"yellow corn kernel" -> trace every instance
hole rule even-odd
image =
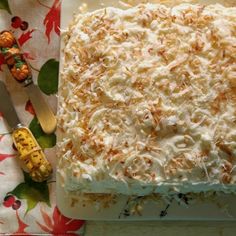
[[[31,162],[27,160],[25,163],[25,164],[29,171],[31,171],[34,167],[32,163],[33,162]]]
[[[35,167],[40,167],[40,166],[42,163],[42,156],[40,152],[38,151],[33,152],[31,155],[30,153],[30,158],[32,162]]]
[[[40,172],[42,173],[46,173],[47,171],[47,169],[45,165],[41,165],[39,168]]]

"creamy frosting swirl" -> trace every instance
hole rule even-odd
[[[64,51],[64,64],[61,74],[59,93],[58,123],[61,135],[58,154],[61,158],[58,170],[67,191],[79,190],[83,192],[114,192],[128,194],[147,194],[151,192],[168,191],[168,186],[176,186],[180,189],[195,191],[222,189],[235,191],[236,171],[236,8],[227,8],[217,4],[208,6],[184,4],[171,8],[157,4],[142,4],[127,10],[123,10],[111,7],[76,16],[67,33],[66,45]]]

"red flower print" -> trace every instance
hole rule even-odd
[[[50,35],[53,29],[57,35],[60,35],[60,29],[59,31],[60,21],[60,10],[61,4],[60,0],[54,0],[54,2],[52,6],[46,16],[44,20],[44,24],[46,28],[46,29],[45,33],[48,39],[48,43],[50,43]]]
[[[5,175],[5,173],[4,172],[0,172],[0,175]]]
[[[17,231],[12,234],[15,235],[31,235],[29,234],[24,231],[29,225],[25,224],[20,218],[17,210],[16,209],[16,214],[18,223],[18,227]]]
[[[0,162],[8,158],[12,158],[16,156],[15,154],[1,154],[0,152]]]
[[[0,53],[0,71],[2,71],[1,67],[5,62],[3,55]]]
[[[35,115],[35,111],[30,100],[28,100],[25,106],[25,110],[27,111],[33,115]]]
[[[79,234],[74,232],[78,230],[84,225],[84,221],[82,220],[71,219],[66,217],[62,215],[57,207],[55,207],[53,213],[52,220],[50,217],[46,212],[41,209],[41,213],[43,218],[46,225],[43,225],[36,221],[37,224],[39,225],[41,229],[47,233],[52,234],[56,236],[57,235],[77,236]]]
[[[25,58],[31,60],[35,60],[35,58],[31,56],[29,52],[24,52],[23,54]]]
[[[28,24],[29,26],[28,22],[24,21],[22,21],[22,20],[19,16],[15,16],[11,18],[11,26],[16,29],[19,28],[23,31],[27,30],[28,28]]]
[[[15,197],[15,196],[8,194],[10,195],[6,195],[3,202],[3,206],[8,207],[6,208],[11,207],[12,207],[12,206],[16,200]]]
[[[23,21],[20,26],[20,28],[23,32],[24,31],[28,29],[28,24],[29,26],[28,22],[24,21]]]
[[[20,17],[19,16],[15,16],[11,18],[11,23],[12,21],[11,26],[16,29],[20,27],[22,23],[22,21]]]
[[[18,40],[20,46],[21,46],[31,38],[32,38],[32,33],[34,32],[34,28],[33,30],[28,30],[26,33],[22,33]]]

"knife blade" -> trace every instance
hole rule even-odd
[[[16,112],[14,106],[13,108],[12,101],[9,99],[9,95],[4,83],[1,80],[0,83],[0,110],[4,115],[5,118],[6,116],[7,122],[11,128],[13,127],[17,127],[17,125],[21,123]]]
[[[46,158],[41,148],[34,137],[30,130],[22,124],[21,124],[11,100],[10,96],[6,88],[4,83],[0,80],[0,110],[3,114],[4,117],[12,129],[12,134],[13,142],[19,154],[19,158],[21,162],[24,166],[24,168],[29,174],[34,181],[39,182],[45,181],[49,177],[52,172],[52,167]]]
[[[9,31],[4,30],[0,34],[0,50],[4,57],[6,63],[13,77],[16,81],[20,83],[24,86],[27,93],[34,108],[36,115],[43,130],[47,135],[54,132],[56,128],[57,121],[51,109],[48,105],[43,98],[39,88],[35,85],[33,83],[32,75],[30,67],[25,58],[23,54],[21,53],[19,45],[16,39],[13,34]]]

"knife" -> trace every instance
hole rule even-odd
[[[0,110],[3,114],[4,117],[7,121],[9,125],[12,129],[12,134],[13,142],[19,154],[19,158],[25,169],[29,174],[34,181],[39,182],[45,181],[49,177],[52,172],[52,167],[46,158],[41,148],[34,137],[30,130],[21,123],[18,117],[4,83],[0,80]]]
[[[42,128],[45,133],[49,134],[54,132],[56,128],[56,124],[57,122],[55,117],[52,111],[49,106],[45,101],[42,96],[38,86],[34,85],[31,72],[30,67],[23,55],[20,51],[20,48],[13,34],[9,31],[2,31],[0,34],[0,49],[4,57],[6,63],[14,79],[18,82],[22,84],[26,91],[34,108],[37,117]]]

